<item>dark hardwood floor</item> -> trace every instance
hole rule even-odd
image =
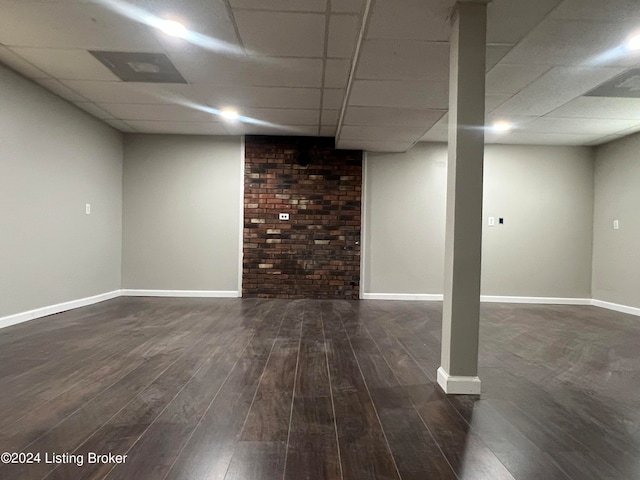
[[[0,479],[167,479],[178,480],[435,479],[640,480],[640,319],[592,307],[485,304],[482,311],[481,360],[482,396],[445,396],[434,382],[440,354],[440,304],[420,302],[131,298],[121,298],[0,330],[0,452],[40,452],[40,463],[0,465]],[[87,463],[89,453],[127,455],[125,463]],[[73,454],[68,463],[48,462],[54,454]]]

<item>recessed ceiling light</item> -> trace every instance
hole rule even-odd
[[[171,36],[178,37],[183,37],[186,35],[187,31],[186,27],[181,23],[177,21],[171,20],[163,20],[158,23],[158,28],[166,34]]]
[[[492,129],[494,132],[503,133],[510,131],[512,128],[512,124],[506,121],[497,121],[492,125]]]
[[[640,34],[638,34],[629,39],[627,43],[627,48],[630,50],[640,50]]]
[[[237,120],[239,116],[238,112],[234,110],[229,109],[225,109],[220,112],[220,115],[225,119],[230,121]]]

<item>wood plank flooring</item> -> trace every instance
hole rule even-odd
[[[445,396],[434,382],[440,355],[440,303],[415,302],[236,299],[120,298],[0,330],[0,452],[40,452],[40,463],[0,465],[0,479],[273,480],[465,479],[640,480],[640,319],[592,307],[486,304],[482,311],[480,367],[483,396]],[[87,463],[89,453],[128,455],[124,463]],[[68,463],[46,462],[54,453],[75,455]],[[71,460],[83,458],[82,466]]]

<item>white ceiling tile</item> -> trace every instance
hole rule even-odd
[[[117,118],[125,121],[132,120],[167,121],[180,122],[219,122],[221,118],[207,112],[180,105],[172,104],[156,104],[136,105],[121,103],[103,103],[97,105],[101,108]]]
[[[330,126],[335,129],[337,125],[339,118],[340,110],[322,110],[321,126]]]
[[[156,121],[137,120],[125,122],[138,132],[142,133],[165,134],[207,135],[229,135],[224,124],[220,123],[193,122],[161,121]]]
[[[448,142],[448,131],[436,128],[433,128],[426,133],[426,134],[421,137],[420,142]]]
[[[320,105],[320,89],[302,88],[229,86],[151,84],[141,83],[76,81],[68,81],[64,83],[83,95],[85,99],[99,103],[116,103],[149,104],[170,103],[208,105],[215,108],[231,107],[299,108],[306,109],[318,109]]]
[[[64,84],[81,95],[87,100],[99,103],[129,103],[136,104],[161,103],[163,93],[162,88],[158,85],[145,84],[147,83],[91,81],[65,80]],[[73,101],[84,101],[82,99]],[[187,84],[183,87],[189,87]]]
[[[368,29],[367,38],[406,39],[447,42],[449,40],[450,22],[448,18],[451,8],[456,1],[450,0],[434,0],[430,1],[418,0],[377,0],[374,4]]]
[[[486,81],[486,92],[490,94],[509,94],[513,95],[532,83],[545,73],[552,67],[544,65],[497,65],[487,74]]]
[[[104,122],[121,132],[128,133],[135,133],[136,131],[135,129],[126,123],[120,120],[116,119],[105,119]]]
[[[532,121],[541,117],[525,116],[512,116],[506,117],[496,116],[492,114],[486,114],[486,125],[489,126],[498,121],[509,121],[515,129],[523,128]],[[448,131],[449,123],[449,116],[447,112],[433,127],[433,129],[438,129]]]
[[[95,104],[90,102],[76,102],[75,105],[89,113],[95,117],[101,119],[114,119],[113,115],[107,112]]]
[[[152,29],[154,35],[165,51],[170,52],[198,51],[203,48],[208,50],[221,51],[242,51],[239,47],[237,34],[235,30],[230,11],[225,0],[183,0],[179,2],[175,0],[130,0],[126,3],[132,3],[161,18],[170,18],[181,22],[191,32],[195,34],[190,37],[192,41],[169,36],[156,29]],[[113,0],[99,0],[103,3],[114,4]],[[125,4],[122,0],[118,4]]]
[[[235,13],[236,23],[245,46],[257,54],[272,56],[322,57],[324,52],[325,16],[318,14],[270,12],[258,11],[240,10]]]
[[[611,135],[635,127],[640,121],[637,119],[618,120],[610,119],[560,118],[540,117],[527,124],[526,129],[527,132],[543,133],[576,134]]]
[[[550,113],[550,116],[557,117],[583,118],[606,119],[640,119],[640,99],[630,98],[586,97],[579,97],[564,105]]]
[[[513,96],[509,94],[487,94],[485,97],[485,109],[486,113],[490,113],[497,109],[497,108],[503,104]]]
[[[228,0],[233,9],[255,9],[262,10],[285,11],[323,12],[325,12],[327,7],[327,0],[271,0],[267,1],[263,0]],[[334,0],[334,3],[339,2],[343,0]]]
[[[423,135],[426,129],[425,127],[421,127],[373,126],[363,126],[343,125],[339,135],[340,139],[351,140],[365,140],[376,141],[383,139],[386,141],[400,142],[407,141],[411,142],[415,141]]]
[[[13,49],[17,54],[53,77],[58,79],[83,80],[119,81],[119,79],[105,66],[88,52],[83,50],[68,49],[31,48],[17,47]]]
[[[300,126],[284,125],[276,126],[247,124],[239,124],[233,125],[229,124],[226,128],[230,135],[280,135],[303,136],[317,136],[319,129],[319,127],[315,125],[311,126]]]
[[[327,51],[327,56],[337,58],[351,58],[355,49],[356,42],[359,31],[360,23],[360,19],[358,16],[344,15],[331,15],[329,23],[329,31]]]
[[[562,0],[493,0],[488,7],[488,15],[487,38],[487,43],[502,43],[515,44],[544,19],[546,15],[554,9]]]
[[[320,129],[320,136],[330,137],[334,137],[336,129],[336,127],[332,126],[322,126]]]
[[[326,61],[324,87],[329,88],[346,88],[349,76],[351,66],[351,62],[346,59],[328,59]]]
[[[342,107],[344,96],[344,89],[337,89],[325,88],[323,91],[322,109],[341,109]]]
[[[331,12],[342,13],[359,13],[363,11],[365,3],[365,0],[332,0],[331,7]]]
[[[495,67],[509,52],[513,47],[513,45],[492,44],[487,46],[486,53],[486,71],[489,71]]]
[[[406,141],[397,142],[389,141],[354,140],[346,139],[339,139],[336,144],[336,148],[344,150],[362,150],[372,152],[404,152],[410,149],[414,144],[414,142]]]
[[[191,84],[224,85],[269,86],[321,87],[322,79],[322,59],[253,57],[249,56],[240,58],[227,56],[210,52],[201,51],[193,53],[174,53],[170,55],[175,66]]]
[[[3,2],[0,18],[0,43],[9,46],[64,48],[72,49],[80,46],[84,50],[158,51],[160,46],[150,28],[124,17],[97,4],[89,2],[44,2],[40,3],[24,2]]]
[[[506,121],[510,123],[514,131],[524,130],[528,129],[528,125],[532,122],[541,117],[529,116],[512,116],[506,117],[498,116],[491,114],[487,115],[485,123],[487,127],[491,127],[494,123],[499,122]]]
[[[439,129],[448,130],[449,120],[449,115],[447,111],[433,126],[432,129]]]
[[[613,68],[555,67],[537,80],[497,108],[494,112],[499,115],[528,115],[539,116],[544,115],[573,99],[621,73],[624,69]]]
[[[261,121],[270,123],[276,125],[295,125],[310,126],[319,124],[320,114],[320,110],[301,109],[257,108],[248,108],[242,111],[242,115]]]
[[[358,106],[389,107],[421,109],[448,109],[448,82],[414,82],[355,80],[353,84],[349,101],[349,105]]]
[[[585,145],[601,137],[602,136],[596,135],[551,134],[520,132],[512,132],[508,134],[494,134],[488,133],[486,137],[486,143],[507,144],[549,145]]]
[[[444,142],[448,141],[448,137],[449,119],[447,113],[422,137],[421,141],[433,141]],[[519,131],[526,128],[527,125],[539,117],[522,117],[514,116],[506,118],[487,116],[486,123],[487,127],[489,127],[496,121],[508,120],[513,125],[514,131]],[[500,135],[495,134],[488,128],[485,134],[487,138],[492,139]]]
[[[640,123],[639,123],[632,127],[633,128],[622,130],[624,131],[617,132],[617,134],[625,136],[635,134],[639,132],[640,132]]]
[[[204,99],[205,103],[215,108],[228,107],[250,107],[296,109],[320,109],[320,89],[304,88],[224,86],[214,87],[199,85],[193,86],[198,92],[199,97]]]
[[[636,0],[564,0],[559,7],[554,10],[550,17],[555,19],[578,20],[594,20],[612,22],[623,21],[632,18],[636,18],[640,17],[640,3]]]
[[[446,112],[443,110],[419,110],[394,108],[366,107],[348,106],[344,120],[345,125],[391,126],[414,127],[418,127],[425,130],[431,127],[443,117]]]
[[[49,75],[16,54],[6,47],[0,45],[0,63],[5,65],[14,70],[29,78],[35,79],[36,78],[48,78]]]
[[[34,81],[48,90],[65,99],[72,102],[85,102],[90,99],[85,97],[81,94],[63,84],[57,80],[50,78],[40,78],[38,79],[34,79]]]
[[[29,77],[41,77],[40,84],[124,132],[139,129],[155,133],[315,135],[333,135],[340,114],[365,0],[185,0],[180,8],[180,19],[189,28],[207,37],[223,49],[237,47],[236,31],[227,6],[230,2],[243,43],[251,55],[236,56],[208,51],[178,39],[169,38],[151,28],[126,19],[91,0],[0,0],[0,61]],[[487,86],[486,105],[488,126],[496,119],[510,120],[516,129],[501,137],[488,130],[488,143],[595,144],[640,130],[640,99],[583,97],[579,96],[640,62],[640,54],[603,57],[637,30],[640,4],[637,0],[494,0],[489,6],[487,61]],[[375,0],[340,136],[347,147],[396,152],[410,147],[417,138],[433,141],[446,141],[448,127],[445,112],[448,107],[449,14],[455,0]],[[139,84],[120,82],[85,50],[166,51],[192,85]],[[230,125],[197,108],[235,107],[241,114],[265,123]],[[175,0],[129,0],[129,4],[143,6],[159,16],[175,8]],[[327,7],[331,9],[329,31],[325,32]],[[116,115],[138,124],[107,118]]]
[[[447,82],[449,77],[448,73],[450,52],[449,43],[408,40],[380,39],[373,39],[364,41],[361,51],[356,75],[356,79],[381,80],[425,80],[431,82]]]
[[[636,66],[640,60],[640,53],[622,51],[619,47],[627,38],[632,27],[637,28],[636,22],[618,25],[593,21],[568,21],[547,19],[535,29],[503,59],[503,63],[516,64],[535,64],[589,66],[615,66],[632,67]]]
[[[603,145],[607,143],[615,141],[625,137],[627,135],[615,134],[617,135],[612,135],[603,137],[593,141],[586,144],[588,146],[598,146]]]

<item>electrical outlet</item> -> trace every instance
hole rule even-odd
[[[86,215],[90,215],[91,213],[91,204],[87,203],[86,205],[85,203],[85,213]]]
[[[495,226],[495,217],[488,217],[488,226],[492,227]]]
[[[614,220],[613,223],[613,229],[615,230],[619,230],[620,226],[619,224],[619,220]]]
[[[289,220],[289,214],[287,213],[280,213],[279,216],[279,220]]]

